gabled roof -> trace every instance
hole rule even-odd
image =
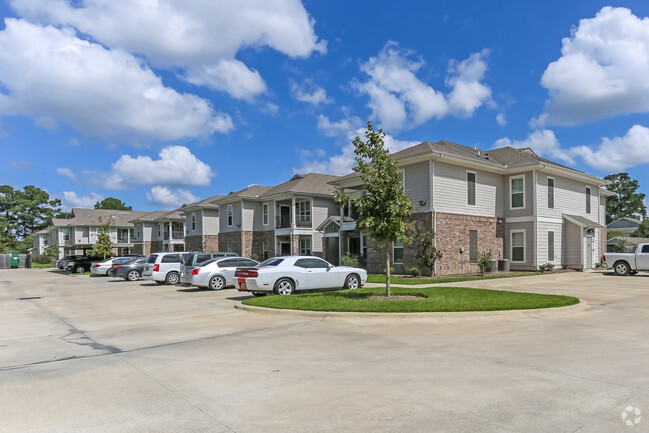
[[[176,209],[169,211],[156,211],[147,213],[131,220],[131,222],[151,222],[177,220],[185,220],[180,214],[180,209]]]
[[[603,228],[603,225],[578,215],[562,214],[563,218],[572,223],[584,228],[590,229],[591,228]]]
[[[95,226],[110,221],[112,226],[129,227],[134,225],[129,221],[149,213],[148,212],[116,210],[92,209],[76,208],[72,208],[72,217],[68,219],[53,219],[52,225],[56,227],[77,226]]]
[[[231,192],[227,195],[215,200],[212,200],[212,203],[217,204],[224,202],[235,201],[233,200],[244,198],[257,198],[264,193],[272,187],[267,186],[257,185],[251,185],[244,189],[237,191]]]
[[[224,197],[221,195],[215,195],[208,198],[192,203],[187,204],[183,204],[179,210],[181,214],[192,211],[200,209],[218,209],[219,206],[213,202],[220,199]]]
[[[290,179],[290,180],[273,187],[264,192],[260,197],[269,197],[280,194],[294,193],[298,193],[322,195],[333,195],[335,188],[328,183],[337,178],[339,176],[315,173],[310,173],[303,175],[297,174]]]
[[[634,218],[624,217],[612,222],[606,225],[609,228],[637,228],[643,222]]]

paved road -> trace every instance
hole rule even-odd
[[[68,276],[51,270],[0,270],[0,432],[526,432],[649,432],[649,274],[621,278],[607,273],[575,273],[472,282],[469,286],[571,294],[589,302],[587,310],[555,315],[530,314],[501,317],[426,320],[330,319],[256,314],[232,308],[241,297],[234,289],[214,292],[97,277]],[[642,411],[640,420],[634,412],[625,419],[640,422],[629,428],[621,417],[628,406]]]

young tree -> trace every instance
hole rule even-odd
[[[110,220],[103,224],[101,218],[99,220],[100,225],[98,233],[97,240],[90,252],[90,255],[96,257],[101,257],[105,260],[108,256],[112,256],[113,251],[112,248],[112,243],[110,237]]]
[[[630,178],[628,173],[622,173],[613,174],[603,177],[610,183],[606,186],[607,190],[616,194],[606,198],[606,218],[607,224],[625,217],[632,217],[638,214],[646,217],[646,207],[643,202],[646,194],[637,192],[639,185],[638,181]]]
[[[336,190],[335,197],[338,202],[344,204],[351,202],[356,206],[358,213],[356,228],[370,234],[372,238],[384,248],[385,252],[386,284],[386,296],[390,296],[390,267],[392,250],[391,246],[393,242],[399,240],[405,242],[409,240],[407,234],[412,228],[412,224],[408,220],[414,207],[403,191],[400,168],[384,145],[384,134],[382,130],[374,131],[372,123],[369,121],[364,142],[358,135],[353,141],[356,165],[353,170],[360,173],[365,189],[361,196],[352,198],[350,195]]]
[[[423,268],[430,269],[431,276],[433,277],[436,261],[442,258],[442,254],[434,245],[435,232],[429,229],[424,228],[421,224],[416,224],[414,231],[414,238],[420,242],[420,247],[415,257],[419,265]]]
[[[631,237],[649,238],[649,219],[644,219],[638,228],[632,233]]]
[[[108,197],[103,200],[95,204],[95,209],[116,210],[123,210],[132,211],[132,206],[126,206],[126,204],[120,200],[112,197]]]

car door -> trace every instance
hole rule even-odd
[[[636,262],[637,270],[641,271],[645,271],[649,270],[649,244],[644,244],[641,248],[637,253],[636,258]]]
[[[317,258],[309,258],[307,259],[300,259],[305,265],[307,280],[307,285],[309,290],[318,289],[335,288],[340,286],[338,283],[338,273],[324,260]]]
[[[234,284],[234,275],[237,267],[241,266],[243,265],[239,265],[241,259],[237,258],[231,258],[229,259],[225,259],[218,262],[218,273],[224,277],[226,281],[226,285]]]

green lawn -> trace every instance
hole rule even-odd
[[[45,268],[53,268],[52,264],[44,264],[32,263],[32,268],[42,269]]]
[[[537,275],[543,274],[540,272],[517,272],[515,273],[511,273],[494,275],[474,276],[451,277],[447,278],[421,278],[402,276],[391,276],[390,280],[392,284],[410,285],[427,284],[434,284],[466,281],[490,279],[506,278]],[[367,283],[385,283],[386,279],[386,274],[368,274]]]
[[[457,287],[435,287],[422,289],[404,288],[392,288],[391,293],[394,296],[410,295],[423,297],[421,300],[378,300],[370,299],[371,296],[385,296],[385,288],[368,288],[330,292],[309,293],[287,296],[270,296],[245,299],[242,304],[270,308],[319,311],[358,312],[385,312],[389,313],[487,311],[548,308],[572,305],[580,302],[577,298],[566,296],[536,294]]]

